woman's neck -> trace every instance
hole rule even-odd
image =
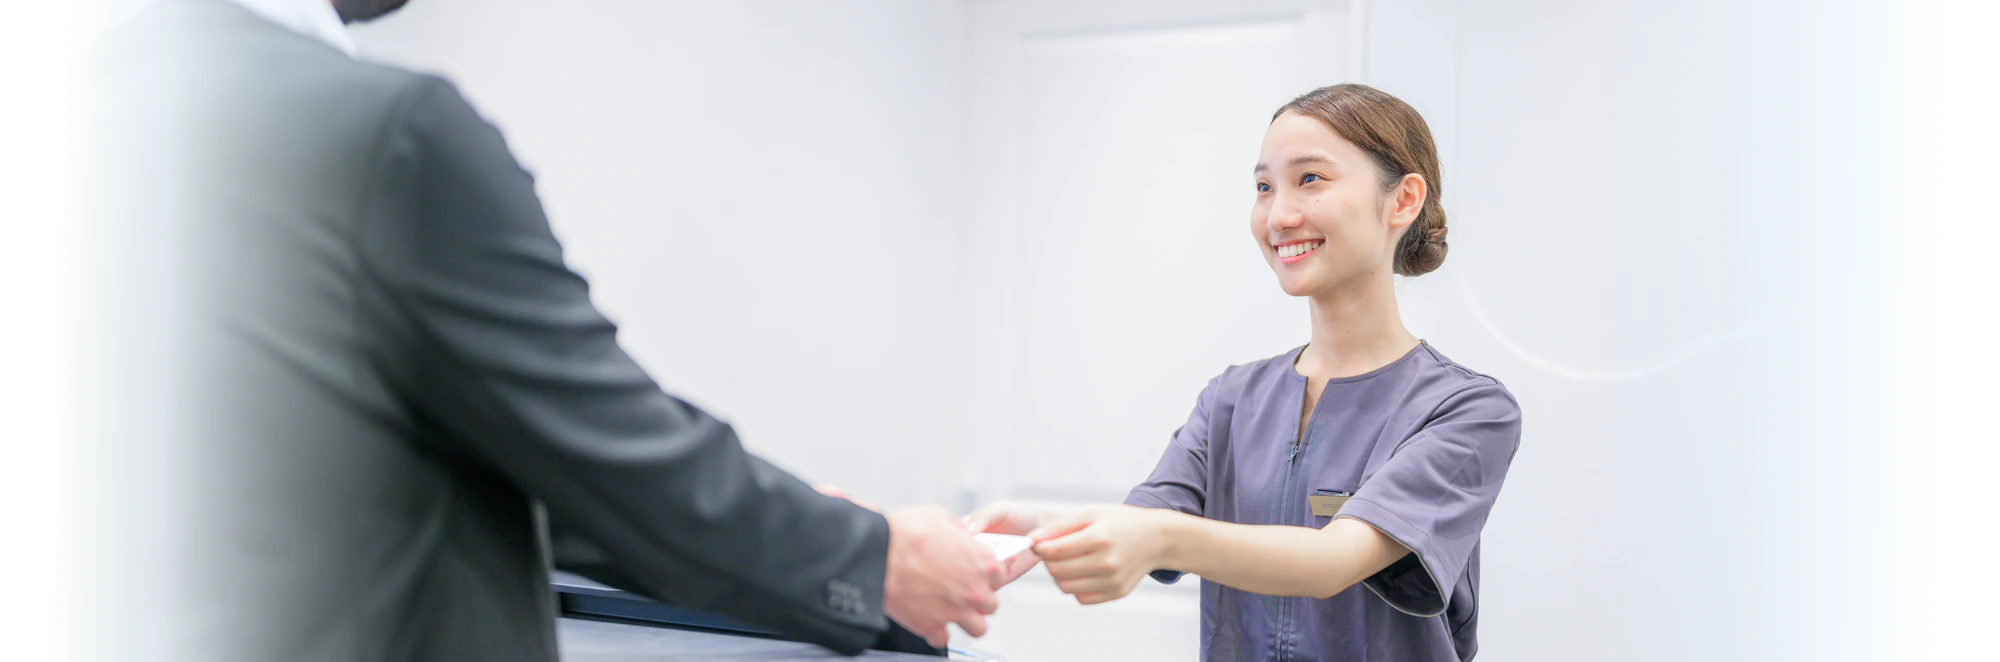
[[[1368,279],[1376,282],[1360,283],[1355,287],[1313,295],[1309,300],[1311,323],[1311,342],[1298,360],[1298,372],[1316,380],[1345,377],[1363,374],[1382,367],[1406,355],[1421,342],[1402,325],[1392,280],[1387,279]]]

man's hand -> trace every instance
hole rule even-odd
[[[1108,602],[1129,594],[1146,574],[1159,568],[1171,542],[1165,529],[1169,517],[1179,514],[1168,511],[1118,505],[1089,507],[1060,517],[1030,534],[1037,542],[1034,550],[1045,562],[1060,589],[1086,605]]]
[[[949,641],[948,624],[955,623],[974,637],[982,636],[986,629],[985,616],[998,610],[994,589],[1002,583],[1001,566],[986,546],[974,540],[963,525],[942,508],[931,506],[902,509],[889,513],[890,539],[884,594],[884,611],[890,618],[937,647],[944,647]]]
[[[995,533],[1013,535],[1025,535],[1042,525],[1049,517],[1045,511],[1035,507],[1014,502],[1000,501],[985,506],[964,517],[969,529],[976,533]]]
[[[995,533],[1013,535],[1024,535],[1037,528],[1050,519],[1048,513],[1038,508],[1024,504],[1003,501],[990,504],[975,511],[964,518],[968,528],[975,533]],[[1003,568],[1001,586],[1010,584],[1030,570],[1041,561],[1033,551],[1025,551],[1010,558]]]

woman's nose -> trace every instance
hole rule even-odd
[[[1295,228],[1301,226],[1304,220],[1304,214],[1299,208],[1285,204],[1282,199],[1273,204],[1265,221],[1269,229],[1276,230]]]

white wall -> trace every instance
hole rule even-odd
[[[1918,258],[1931,227],[1902,207],[1899,156],[1909,118],[1899,101],[1900,15],[1863,3],[1610,2],[1414,0],[1358,3],[1359,79],[1405,98],[1427,117],[1441,147],[1453,252],[1440,272],[1402,283],[1408,325],[1456,360],[1502,378],[1525,407],[1526,438],[1485,536],[1481,660],[1896,659],[1916,618],[1908,579],[1917,450],[1925,439],[1910,415],[1928,389],[1909,343],[1921,335]],[[365,54],[447,72],[503,129],[540,181],[557,230],[636,354],[667,386],[736,420],[751,446],[799,470],[891,505],[1013,496],[1011,485],[1088,483],[1066,468],[1013,460],[996,480],[987,448],[1015,434],[986,376],[1048,369],[1046,358],[1005,353],[993,272],[1022,258],[992,224],[1012,222],[982,189],[994,158],[1018,158],[1022,145],[993,137],[977,44],[992,19],[1038,2],[565,2],[418,0],[401,15],[357,31]],[[1045,586],[1013,587],[988,645],[1024,659],[1111,659],[1134,639],[1190,659],[1194,633],[1160,643],[1151,624],[1117,617],[1152,608],[1194,618],[1187,596],[1149,588],[1133,605],[1078,609]],[[1223,359],[1274,355],[1305,334],[1302,306],[1292,329],[1213,334],[1218,325],[1152,325],[1145,346],[1190,346],[1161,356],[1160,374],[1214,375]],[[1175,390],[1150,383],[1102,396],[1122,411],[1161,411],[1160,420],[1102,420],[1075,406],[1033,421],[1032,430],[1094,429],[1165,440],[1200,386]],[[1216,2],[1074,4],[1065,15],[1110,22],[1119,11],[1224,12],[1351,3]],[[1215,295],[1281,318],[1270,283],[1247,277]],[[1102,297],[1095,319],[1158,317],[1158,297]],[[1225,200],[1216,211],[1220,242],[1242,225]],[[1233,127],[1188,127],[1182,136],[1238,134]],[[1111,467],[1122,476],[1151,455]]]
[[[1368,81],[1412,99],[1439,133],[1453,252],[1442,271],[1404,284],[1411,325],[1458,360],[1501,377],[1519,397],[1525,413],[1525,439],[1484,540],[1482,659],[1889,659],[1910,642],[1896,643],[1899,549],[1914,437],[1900,384],[1917,384],[1899,346],[1918,279],[1909,272],[1914,220],[1899,230],[1891,144],[1903,122],[1891,105],[1896,13],[1859,3],[1382,2],[1373,25]]]

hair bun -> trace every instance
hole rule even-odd
[[[1405,252],[1396,265],[1397,273],[1407,276],[1419,276],[1435,270],[1441,266],[1449,252],[1449,245],[1446,239],[1448,231],[1444,224],[1444,217],[1441,209],[1434,209],[1435,214],[1427,214],[1419,220],[1419,224],[1431,226],[1419,229],[1413,228],[1405,236]]]
[[[1392,249],[1392,273],[1413,277],[1439,268],[1448,253],[1445,228],[1446,218],[1441,202],[1444,191],[1434,140],[1423,117],[1404,101],[1366,85],[1348,83],[1319,88],[1291,100],[1271,116],[1274,123],[1287,113],[1314,118],[1371,157],[1382,195],[1388,195],[1405,176],[1416,175],[1424,184],[1421,207],[1414,219],[1401,230]]]

